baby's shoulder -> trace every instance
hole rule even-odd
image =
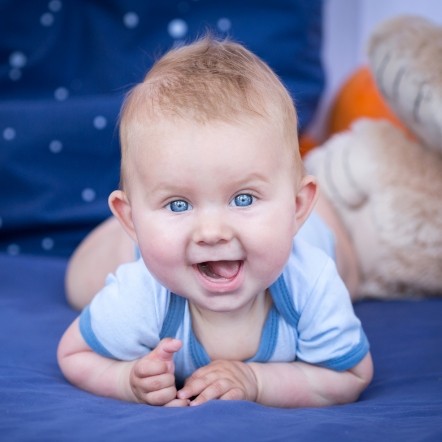
[[[331,293],[342,292],[347,293],[347,290],[340,277],[333,259],[329,256],[321,249],[301,239],[296,239],[293,243],[292,251],[283,272],[283,278],[291,297],[296,305],[301,309],[303,304],[313,297],[323,297]]]
[[[170,299],[170,292],[156,280],[146,267],[141,258],[136,261],[120,265],[114,274],[109,274],[106,279],[105,285],[97,297],[102,298],[102,302],[110,303],[114,302],[117,305],[129,305],[136,309],[149,309],[153,307],[157,310],[163,311],[166,309]]]
[[[334,268],[337,272],[334,260],[320,248],[300,238],[296,238],[293,242],[291,252],[287,263],[284,270],[288,274],[302,279],[306,278],[310,281],[315,275],[319,275],[323,273],[325,269],[329,267]]]

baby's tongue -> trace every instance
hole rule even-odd
[[[208,276],[214,278],[221,278],[230,279],[236,276],[239,270],[240,265],[240,261],[210,261],[204,263],[201,267],[202,271]]]

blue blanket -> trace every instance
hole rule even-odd
[[[13,257],[0,255],[0,439],[6,441],[150,441],[286,441],[291,440],[314,441],[442,441],[442,300],[397,301],[393,302],[365,301],[355,306],[370,341],[376,369],[373,382],[356,403],[319,409],[277,409],[240,401],[213,401],[203,406],[181,409],[168,409],[128,403],[94,396],[72,386],[65,381],[56,363],[56,349],[60,336],[77,314],[65,303],[63,281],[66,262],[63,258]]]

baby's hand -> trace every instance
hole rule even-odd
[[[182,406],[189,405],[186,400],[176,398],[177,392],[175,384],[174,365],[173,359],[174,353],[178,351],[182,345],[180,340],[168,338],[164,338],[152,352],[137,361],[133,367],[130,374],[130,385],[137,401],[153,405],[159,405]]]
[[[245,400],[256,401],[258,391],[257,380],[254,372],[250,365],[245,363],[236,361],[219,360],[213,362],[206,366],[199,369],[193,373],[191,377],[187,379],[184,387],[179,391],[177,395],[179,399],[188,399],[195,397],[190,403],[190,405],[198,405],[212,399],[235,400]]]

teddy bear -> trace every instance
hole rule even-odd
[[[348,129],[333,135],[318,147],[309,151],[305,157],[305,164],[308,171],[317,177],[320,188],[331,201],[351,237],[358,257],[361,281],[355,298],[406,298],[429,295],[442,295],[442,28],[426,19],[415,16],[400,16],[380,24],[370,36],[368,44],[368,65],[380,93],[407,131],[388,120],[357,118]]]

